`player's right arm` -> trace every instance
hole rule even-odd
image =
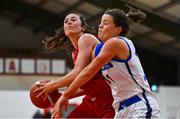
[[[84,34],[79,38],[78,43],[78,50],[79,50],[77,59],[76,60],[75,66],[74,66],[73,70],[66,75],[52,82],[48,83],[44,85],[35,91],[40,91],[39,96],[45,93],[46,94],[50,93],[51,92],[56,89],[64,87],[69,86],[80,73],[90,62],[91,60],[91,56],[93,48],[99,43],[99,42],[96,37],[90,34]]]
[[[78,57],[77,57],[75,65],[71,72],[55,81],[53,84],[54,89],[60,88],[62,87],[69,86],[73,81],[79,74],[91,61],[91,57],[92,51],[97,43],[98,43],[98,41],[93,35],[89,34],[83,34],[79,39],[78,44],[79,54],[78,52]]]

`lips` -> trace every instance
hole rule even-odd
[[[73,28],[73,26],[68,26],[69,29]]]

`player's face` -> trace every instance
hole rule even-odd
[[[119,33],[117,33],[117,31],[119,27],[116,27],[114,23],[114,20],[112,16],[107,14],[104,14],[101,19],[101,22],[99,26],[98,34],[98,38],[102,41],[104,41],[104,42],[110,38],[117,36]]]
[[[81,25],[81,21],[79,16],[75,14],[69,14],[69,16],[68,14],[64,20],[64,29],[65,35],[69,37],[73,35],[78,35],[82,32],[82,28],[83,29]]]

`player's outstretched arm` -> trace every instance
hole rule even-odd
[[[90,34],[84,34],[79,38],[78,43],[78,49],[79,51],[78,56],[76,60],[75,66],[74,66],[73,70],[66,75],[54,81],[44,85],[35,91],[39,91],[40,92],[38,96],[40,96],[45,93],[45,94],[49,93],[58,88],[60,88],[65,87],[70,85],[73,81],[80,73],[83,69],[85,67],[90,63],[91,59],[91,54],[93,49],[98,42],[99,42],[96,37]]]

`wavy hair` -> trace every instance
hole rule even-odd
[[[74,50],[74,48],[69,38],[65,35],[64,30],[63,28],[60,28],[55,31],[55,35],[53,36],[46,36],[45,40],[42,41],[45,51],[46,52],[50,53],[53,52],[57,51],[61,49],[65,49],[67,52],[72,53]],[[86,33],[97,34],[97,32],[93,26],[91,28],[87,23],[85,17],[84,18],[81,14],[77,14],[79,17],[81,21],[81,26],[82,26],[84,30],[83,32]]]

